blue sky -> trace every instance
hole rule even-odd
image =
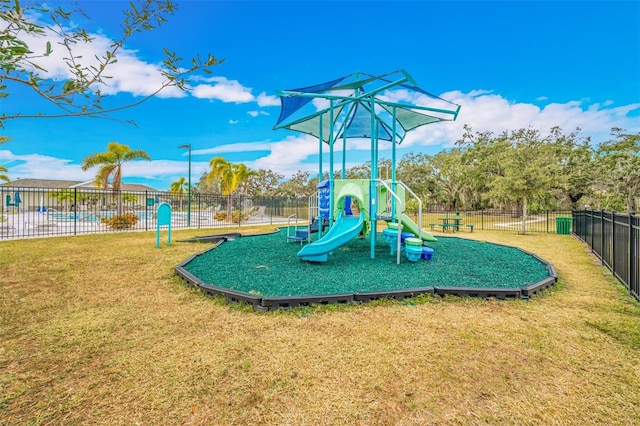
[[[187,94],[169,92],[115,116],[122,120],[135,120],[138,128],[113,121],[82,118],[11,120],[0,133],[14,139],[0,147],[0,164],[9,168],[10,179],[25,178],[91,180],[96,170],[82,171],[79,163],[88,154],[105,150],[108,142],[116,141],[148,152],[154,161],[127,163],[124,172],[125,180],[167,190],[171,182],[188,173],[187,153],[177,146],[192,144],[192,181],[208,169],[208,161],[219,154],[234,162],[243,162],[253,169],[268,168],[288,176],[299,170],[317,171],[317,141],[308,136],[284,130],[272,130],[281,108],[274,91],[312,85],[360,71],[375,75],[405,68],[422,88],[462,106],[457,122],[434,123],[414,131],[399,148],[399,156],[410,151],[432,154],[451,146],[467,123],[475,130],[499,132],[531,126],[546,131],[556,125],[568,132],[578,127],[596,143],[608,139],[611,127],[620,127],[632,132],[640,132],[640,1],[439,2],[425,1],[206,1],[178,0],[179,11],[160,29],[131,38],[112,73],[107,103],[134,102],[159,86],[157,68],[164,46],[188,58],[198,53],[210,53],[225,60],[208,79],[197,80]],[[99,45],[104,36],[117,38],[125,1],[79,1],[92,20],[88,25]],[[18,88],[10,97],[0,101],[0,113],[35,112],[49,108],[42,100]],[[354,145],[347,153],[348,165],[360,164],[369,158],[369,152]],[[53,76],[59,68],[53,56],[44,66]]]

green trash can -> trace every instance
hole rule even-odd
[[[556,233],[560,235],[571,235],[572,223],[573,218],[571,217],[557,217],[556,220]]]

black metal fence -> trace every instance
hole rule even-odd
[[[617,214],[616,212],[586,211],[574,211],[573,216],[573,233],[591,247],[594,254],[599,257],[604,265],[611,270],[613,274],[628,290],[633,297],[640,301],[640,219],[633,211],[629,214]]]
[[[117,192],[79,188],[66,188],[62,189],[3,186],[0,191],[2,209],[0,213],[0,240],[7,239],[128,231],[148,231],[156,229],[156,208],[161,203],[168,203],[172,206],[171,228],[218,228],[251,224],[270,224],[287,222],[289,217],[295,214],[298,220],[308,220],[308,199],[294,198],[227,196],[217,194],[193,192],[191,196],[169,192],[139,191],[125,191]],[[124,215],[126,220],[117,220]]]
[[[300,222],[309,219],[309,198],[225,196],[210,193],[192,192],[190,200],[187,194],[155,191],[126,191],[116,192],[81,188],[34,188],[11,186],[0,186],[0,197],[2,208],[0,215],[0,240],[7,239],[128,231],[151,231],[156,229],[155,217],[157,206],[161,203],[169,203],[172,208],[172,228],[217,228],[255,224],[286,224],[293,214]],[[447,218],[456,217],[461,219],[459,230],[504,230],[518,232],[522,226],[522,211],[495,210],[453,211],[426,209],[422,215],[422,227],[426,229],[439,229]],[[525,232],[556,233],[558,217],[572,217],[570,212],[545,211],[533,211],[527,215],[525,222]],[[418,212],[406,212],[414,221],[418,222]],[[127,221],[116,221],[113,217],[127,215]]]
[[[498,209],[476,210],[466,210],[452,211],[433,209],[426,209],[422,214],[422,227],[426,229],[442,229],[441,225],[456,217],[461,219],[459,228],[466,230],[497,230],[519,232],[523,229],[522,210],[502,210]],[[544,210],[529,212],[524,222],[525,233],[558,233],[558,219],[567,219],[571,218],[572,211],[559,211]],[[408,215],[417,223],[419,214],[415,211],[406,211]]]

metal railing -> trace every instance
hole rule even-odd
[[[376,184],[383,186],[386,190],[387,204],[385,209],[387,213],[393,213],[391,210],[391,206],[395,204],[396,208],[401,205],[401,200],[398,195],[394,192],[390,186],[382,180],[378,179]],[[400,264],[401,240],[401,235],[402,231],[400,214],[396,214],[395,216],[397,227],[396,252],[396,256],[397,264]],[[421,208],[418,213],[421,214]],[[396,201],[394,203],[390,200]]]
[[[640,217],[636,216],[634,212],[627,214],[618,214],[614,212],[584,210],[573,212],[573,233],[590,247],[592,251],[622,284],[636,300],[640,301]]]
[[[418,220],[418,211],[408,209],[405,213],[424,228],[429,229],[438,226],[443,218],[461,218],[460,227],[478,230],[494,230],[520,232],[522,227],[522,210],[514,210],[489,209],[485,210],[448,210],[428,208],[422,210],[422,220]],[[525,228],[527,233],[557,233],[557,218],[571,218],[572,211],[560,211],[542,210],[540,211],[531,211],[525,219]]]
[[[124,191],[116,193],[102,190],[75,188],[67,189],[0,186],[0,240],[23,238],[129,231],[154,231],[156,226],[155,214],[158,203],[167,202],[172,206],[172,229],[188,228],[189,209],[187,195],[160,191]],[[190,209],[191,229],[206,228],[217,228],[255,224],[286,224],[287,217],[294,213],[301,220],[309,220],[309,198],[227,196],[197,191],[192,193]],[[422,213],[409,211],[404,212],[425,229],[440,222],[438,218],[458,216],[463,218],[462,226],[469,225],[478,230],[504,230],[519,232],[521,225],[521,212],[504,210],[462,210],[457,212],[448,210],[422,209]],[[556,217],[571,217],[571,212],[536,211],[529,214],[526,220],[527,232],[556,233]],[[130,213],[136,222],[125,228],[113,228],[107,221],[119,213]],[[122,206],[118,212],[118,203]]]
[[[207,193],[192,193],[190,207],[187,195],[157,191],[124,191],[116,192],[91,189],[74,188],[68,189],[9,187],[0,187],[0,240],[51,236],[130,231],[151,231],[156,229],[156,208],[161,203],[169,203],[172,208],[171,228],[217,228],[255,224],[268,224],[285,223],[289,215],[294,214],[306,221],[308,213],[307,199],[299,198],[227,196]],[[126,215],[128,219],[123,223],[115,223],[114,217]]]

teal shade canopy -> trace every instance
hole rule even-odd
[[[327,82],[297,89],[279,91],[281,102],[281,112],[274,129],[287,129],[311,135],[328,143],[343,138],[371,138],[375,137],[379,140],[401,142],[409,131],[424,125],[437,122],[455,120],[460,106],[430,93],[416,85],[412,77],[405,70],[400,70],[376,76],[358,72]]]

